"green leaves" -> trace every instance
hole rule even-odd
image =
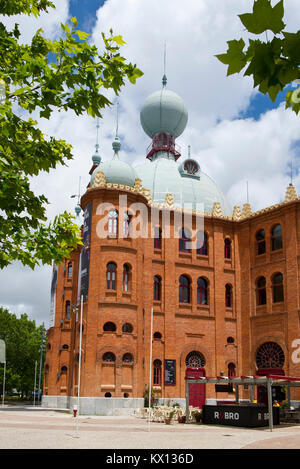
[[[241,38],[239,41],[235,40],[229,41],[227,42],[228,46],[228,49],[226,54],[215,55],[222,63],[228,65],[227,76],[235,73],[239,73],[245,66],[247,62],[247,60],[243,50],[245,46],[245,42]]]
[[[50,119],[53,111],[66,111],[73,110],[76,115],[86,114],[101,117],[101,110],[112,104],[104,93],[111,88],[117,95],[128,80],[132,84],[143,74],[137,67],[121,56],[120,49],[125,43],[122,36],[113,34],[112,29],[108,37],[102,34],[104,46],[101,54],[96,47],[88,42],[90,35],[77,29],[78,25],[77,19],[73,16],[69,24],[61,25],[62,35],[59,39],[52,41],[45,38],[41,29],[36,32],[30,44],[22,44],[18,42],[20,35],[17,25],[9,32],[0,21],[0,78],[6,87],[3,100],[0,104],[0,269],[17,260],[32,268],[41,263],[52,264],[53,260],[57,265],[81,243],[80,231],[70,214],[64,213],[56,217],[53,223],[46,223],[45,208],[48,202],[44,196],[36,196],[31,189],[30,177],[38,175],[40,171],[48,171],[72,159],[72,148],[68,143],[50,136],[46,138],[38,127],[37,122],[27,116],[35,111],[41,118]],[[36,15],[53,7],[52,1],[44,0],[10,0],[6,2],[0,2],[0,14],[10,15],[20,13]],[[26,114],[27,118],[17,117]]]
[[[270,31],[275,35],[270,41],[266,34],[266,40],[258,39],[254,40],[250,38],[249,43],[247,48],[243,39],[228,41],[228,49],[226,54],[220,54],[216,56],[220,61],[228,66],[227,75],[241,72],[245,67],[244,76],[252,76],[254,89],[257,87],[260,92],[268,95],[273,102],[276,100],[279,92],[292,82],[300,77],[300,30],[296,33],[290,33],[283,31],[285,25],[283,21],[284,11],[284,7],[283,0],[280,0],[273,8],[270,0],[254,0],[253,12],[240,15],[239,16],[243,24],[250,33],[258,35]],[[298,113],[298,103],[294,102],[295,94],[291,93],[287,93],[286,98],[286,107],[292,107],[294,111]],[[276,35],[280,33],[280,38]]]
[[[283,0],[280,0],[273,8],[270,0],[255,0],[253,7],[253,12],[239,15],[240,20],[248,31],[249,32],[255,34],[260,34],[268,30],[272,31],[274,34],[278,34],[284,29],[285,25],[283,21],[284,11]]]
[[[19,317],[0,306],[0,339],[4,340],[6,345],[6,362],[7,369],[5,386],[6,392],[10,392],[15,388],[20,392],[25,395],[32,391],[35,375],[35,362],[40,362],[40,348],[42,344],[45,351],[46,335],[42,335],[42,326],[37,327],[35,321],[29,319],[27,314],[23,314]],[[0,375],[0,387],[2,390],[3,384],[3,372]]]
[[[7,15],[14,15],[23,13],[28,15],[32,14],[37,17],[42,11],[46,11],[50,8],[55,8],[53,2],[46,0],[11,0],[7,1],[5,0],[0,1],[0,14]]]

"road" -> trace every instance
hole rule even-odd
[[[68,411],[60,411],[31,406],[21,407],[13,407],[5,406],[0,408],[0,449],[104,449],[108,450],[125,449],[267,449],[300,449],[300,425],[285,425],[276,426],[271,433],[268,427],[255,429],[251,429],[223,426],[217,426],[198,424],[178,424],[166,425],[162,423],[150,423],[146,420],[131,416],[127,417],[123,416],[81,416],[74,418]]]

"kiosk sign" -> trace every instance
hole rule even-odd
[[[214,424],[236,426],[252,428],[256,427],[267,426],[269,425],[269,415],[268,408],[255,405],[254,406],[250,405],[217,405],[213,406],[207,405],[203,405],[203,423],[208,424]],[[279,424],[279,415],[278,408],[273,408],[273,418],[274,424]]]

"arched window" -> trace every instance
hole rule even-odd
[[[266,281],[265,277],[259,277],[257,280],[256,284],[257,300],[257,305],[265,305],[266,303]]]
[[[197,281],[197,304],[203,305],[207,305],[208,303],[208,284],[207,280],[202,277],[199,277]]]
[[[266,251],[265,231],[264,229],[260,229],[256,234],[256,254],[259,255],[264,254]]]
[[[130,353],[125,353],[122,358],[122,362],[128,364],[132,364],[133,362],[133,355]]]
[[[133,331],[133,326],[129,323],[124,323],[122,327],[122,332],[125,333],[132,333]]]
[[[276,273],[272,278],[273,301],[275,303],[284,301],[283,279],[283,275],[280,273]]]
[[[285,359],[284,353],[281,347],[277,343],[273,342],[266,342],[259,347],[256,353],[256,364],[259,369],[264,368],[277,368],[281,369],[283,367]]]
[[[159,249],[160,251],[162,244],[162,232],[160,228],[159,227],[155,227],[154,232],[154,249]]]
[[[106,322],[103,327],[103,331],[108,332],[115,332],[116,330],[116,325],[112,322]]]
[[[227,308],[233,307],[232,306],[232,286],[230,284],[226,284],[225,289],[225,304]]]
[[[111,262],[107,264],[107,289],[110,290],[116,290],[116,272],[117,268],[116,264]]]
[[[130,289],[130,283],[131,269],[129,265],[130,264],[124,264],[123,267],[123,283],[122,281],[123,286],[123,290],[124,292],[128,292]]]
[[[127,212],[126,211],[123,215],[123,233],[124,237],[129,237],[130,235],[130,223],[131,217],[129,213]]]
[[[67,272],[68,278],[72,278],[72,273],[73,267],[72,262],[70,262],[68,263]]]
[[[107,352],[103,354],[102,359],[103,362],[115,362],[116,358],[114,354],[115,353],[109,352]]]
[[[204,356],[200,352],[196,351],[191,351],[186,357],[186,358],[185,362],[187,367],[197,368],[201,368],[205,367],[205,363],[206,363]]]
[[[184,275],[181,275],[179,279],[179,302],[182,303],[190,303],[190,282],[189,278]]]
[[[153,299],[157,301],[160,301],[161,299],[161,278],[158,276],[154,276],[153,283]]]
[[[185,230],[181,229],[180,232],[179,247],[179,251],[185,253],[190,253],[191,251],[190,244],[191,246],[190,237],[190,236],[187,230]]]
[[[161,385],[162,369],[162,364],[161,360],[157,359],[153,361],[153,384],[157,386],[159,386]]]
[[[225,259],[231,259],[231,240],[228,238],[227,237],[224,241],[224,255]]]
[[[68,318],[68,321],[71,317],[71,304],[69,300],[67,300],[66,303],[65,307],[65,311],[66,315],[65,316],[67,320]]]
[[[66,374],[68,370],[67,366],[62,366],[61,369],[61,374]]]
[[[208,254],[208,236],[206,232],[198,232],[197,235],[197,254],[200,255],[207,256]]]
[[[104,397],[109,398],[113,397],[112,396],[110,392],[106,392],[104,396]]]
[[[118,213],[117,211],[113,209],[114,210],[110,210],[108,214],[108,234],[111,235],[117,235],[118,229]]]
[[[278,224],[274,226],[271,231],[271,247],[272,251],[280,249],[282,249],[283,245],[282,238],[282,228],[280,224]]]
[[[228,366],[228,377],[235,377],[236,375],[236,367],[234,363],[229,363]]]
[[[158,339],[161,340],[162,336],[163,335],[159,332],[155,332],[153,336],[154,339]]]

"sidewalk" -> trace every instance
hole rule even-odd
[[[81,416],[75,419],[69,411],[29,406],[23,407],[5,407],[0,409],[0,449],[7,449],[160,449],[300,449],[300,425],[285,425],[276,426],[272,432],[267,428],[250,429],[235,427],[192,424],[187,425],[175,423],[169,426],[161,423],[150,423],[150,428],[148,421],[134,417],[119,416]]]

